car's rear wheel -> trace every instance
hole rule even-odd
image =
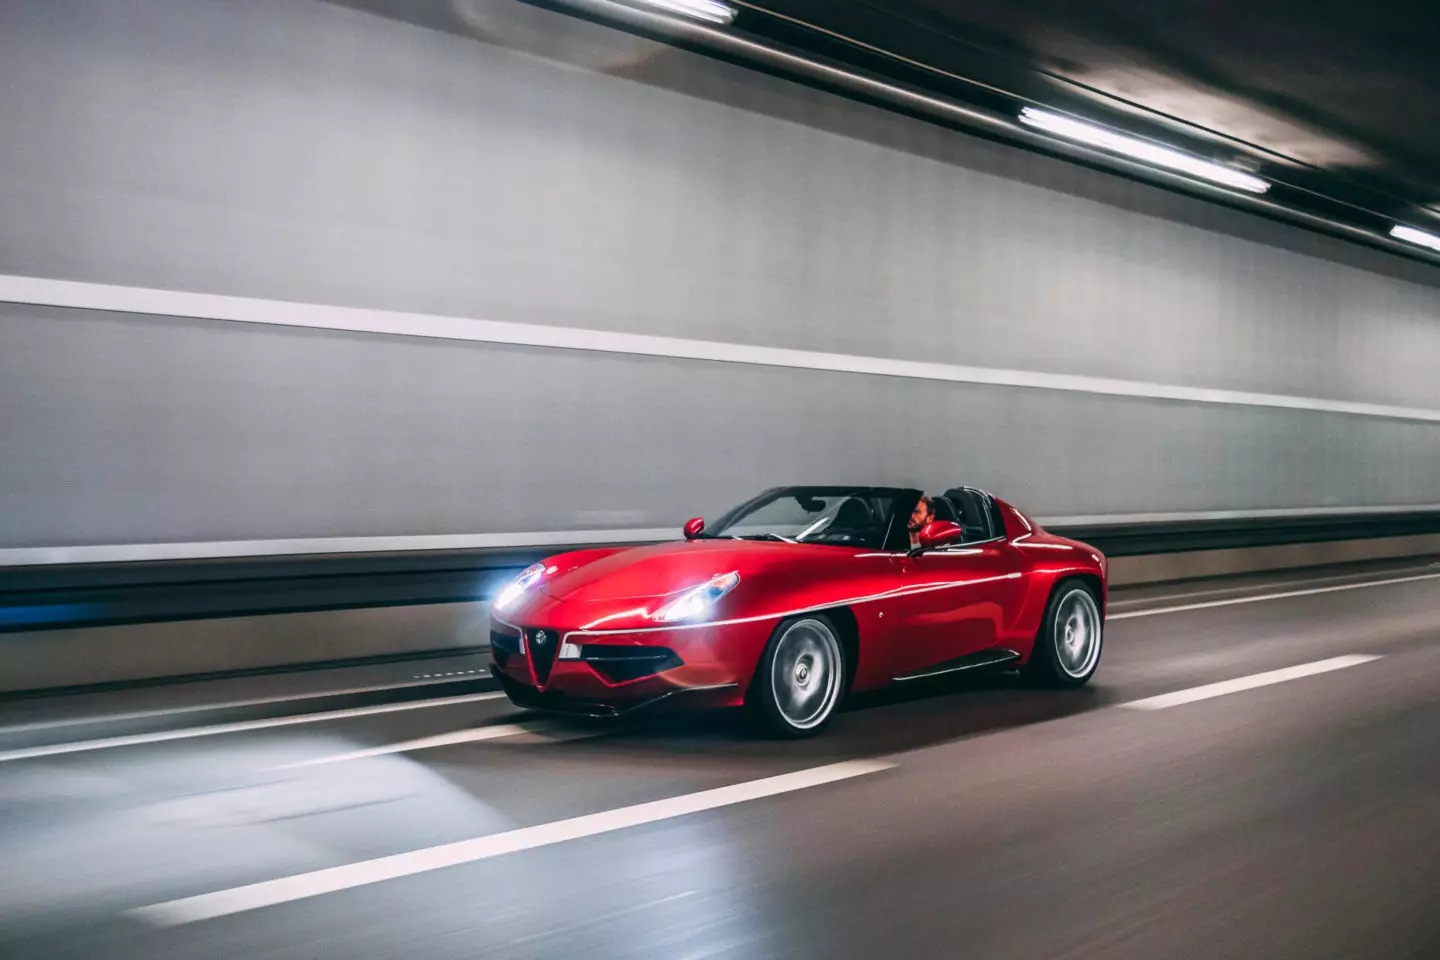
[[[1050,687],[1073,688],[1085,685],[1098,667],[1103,641],[1103,620],[1095,594],[1082,580],[1067,580],[1058,585],[1051,595],[1034,648],[1025,668],[1026,675],[1033,680]]]
[[[782,622],[773,633],[761,658],[746,698],[746,710],[753,724],[762,732],[784,738],[801,738],[817,734],[830,722],[845,686],[845,667],[843,650],[834,624],[825,616],[813,615]]]

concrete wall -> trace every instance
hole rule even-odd
[[[0,639],[0,694],[242,671],[264,670],[375,657],[407,657],[443,650],[488,649],[488,604],[464,603],[286,614],[84,628],[9,634]]]
[[[1440,271],[1103,174],[988,143],[779,80],[499,0],[462,4],[488,28],[520,9],[542,25],[551,57],[461,37],[309,0],[8,0],[0,9],[0,274],[65,279],[1175,384],[1440,409]],[[1437,423],[925,381],[0,304],[0,547],[666,526],[739,500],[763,485],[811,480],[983,485],[1041,515],[1440,503]]]

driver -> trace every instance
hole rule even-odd
[[[922,494],[913,511],[908,524],[908,529],[911,549],[919,547],[919,532],[934,519],[934,508],[930,497]]]

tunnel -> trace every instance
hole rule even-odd
[[[1003,14],[972,3],[430,0],[11,0],[0,7],[0,811],[12,859],[0,886],[0,953],[55,956],[883,956],[1147,956],[1202,942],[1216,956],[1431,956],[1440,933],[1420,891],[1433,888],[1440,493],[1440,239],[1419,146],[1371,137],[1311,88],[1160,41],[1137,3],[1084,16],[1032,1]],[[754,738],[735,724],[796,628],[795,682],[833,676],[824,735],[792,744]],[[1065,643],[1092,631],[1094,682],[1041,692],[1032,681],[1046,632],[1069,615]],[[578,716],[551,716],[550,679],[585,672]],[[1262,57],[1276,17],[1238,28],[1233,57]],[[1218,45],[1235,4],[1214,4],[1186,36]],[[729,602],[734,626],[654,627]],[[1296,40],[1339,43],[1347,14],[1328,12]],[[536,668],[553,612],[584,608]],[[695,692],[723,708],[698,719],[668,708]],[[754,517],[802,507],[817,520],[756,527]],[[937,637],[936,653],[906,653],[906,624]],[[1433,108],[1433,89],[1407,76],[1414,112]],[[740,608],[763,585],[786,599]],[[987,599],[949,602],[955,584]]]

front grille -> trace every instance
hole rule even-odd
[[[537,684],[543,685],[548,681],[561,644],[561,633],[552,629],[534,629],[525,631],[526,646],[529,656],[531,665]]]
[[[600,674],[611,682],[625,682],[653,675],[682,665],[684,661],[672,650],[664,647],[603,644],[584,644],[581,651],[582,659]]]

